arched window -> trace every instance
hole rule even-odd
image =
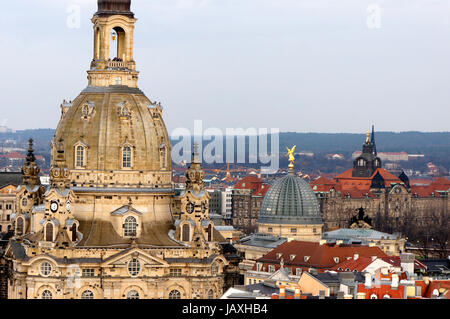
[[[26,207],[28,204],[28,200],[25,196],[22,200],[22,207]]]
[[[128,264],[128,270],[131,276],[136,276],[140,273],[141,267],[141,265],[138,259],[137,258],[133,258]]]
[[[111,60],[116,61],[121,61],[125,60],[126,56],[126,34],[123,28],[119,27],[116,27],[111,30],[110,37],[110,56]]]
[[[377,295],[376,294],[372,294],[370,297],[370,299],[378,299]]]
[[[127,146],[124,146],[122,150],[122,167],[125,168],[131,168],[132,166],[132,151],[131,147]]]
[[[362,167],[366,166],[366,163],[364,159],[359,159],[358,162],[358,166]]]
[[[213,290],[209,290],[208,295],[208,299],[214,299],[214,294]]]
[[[71,228],[70,231],[71,229],[72,241],[75,242],[76,242],[77,238],[77,225],[74,223]]]
[[[81,296],[81,299],[94,299],[94,293],[92,291],[88,290],[87,290],[83,292]]]
[[[190,240],[190,228],[189,224],[184,224],[182,228],[182,241],[187,242],[191,241]]]
[[[130,216],[126,218],[124,224],[124,236],[127,237],[136,237],[137,235],[137,223],[136,218],[132,217],[134,216]]]
[[[80,145],[76,147],[76,161],[75,166],[78,167],[84,167],[85,165],[85,148],[82,146]]]
[[[210,243],[213,239],[213,227],[210,223],[207,230],[208,236],[208,240]]]
[[[130,290],[132,291],[129,291],[127,295],[127,299],[140,299],[140,296],[138,292],[134,290]]]
[[[48,290],[44,290],[41,295],[41,299],[53,299],[53,297],[52,293]]]
[[[20,218],[17,218],[16,227],[16,234],[19,236],[23,235],[24,229],[24,219],[22,217],[18,217]]]
[[[46,224],[45,231],[45,240],[48,242],[53,242],[53,230],[54,228],[52,223],[50,222]]]
[[[177,290],[172,290],[169,294],[169,299],[181,299],[181,293]]]

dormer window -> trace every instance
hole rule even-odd
[[[291,254],[293,255],[290,255],[290,261],[293,261],[295,259],[296,255],[295,254]]]
[[[130,216],[126,218],[124,224],[124,236],[127,237],[136,237],[137,235],[137,221],[135,217],[131,216]]]
[[[336,262],[334,263],[339,263],[339,257],[333,257],[333,260]]]
[[[304,256],[304,262],[308,262],[310,258],[310,256]]]
[[[48,222],[45,227],[45,241],[49,242],[53,242],[54,238],[54,227],[52,223],[50,222]]]

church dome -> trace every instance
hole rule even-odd
[[[291,172],[288,175],[276,181],[274,185],[269,190],[263,200],[259,216],[258,223],[267,224],[323,224],[318,201],[310,186],[304,180],[297,177]]]
[[[125,187],[152,188],[171,187],[171,148],[168,133],[163,120],[161,103],[151,102],[137,86],[138,77],[133,56],[134,30],[136,19],[120,13],[130,11],[131,0],[99,0],[97,13],[92,20],[94,27],[94,55],[88,74],[88,85],[73,102],[64,101],[61,107],[61,117],[52,144],[52,153],[53,165],[56,160],[69,171],[69,179],[72,186],[86,188],[84,187],[121,188]]]
[[[88,87],[71,103],[62,104],[62,117],[58,125],[52,145],[52,151],[55,156],[62,149],[67,167],[73,173],[72,180],[84,172],[96,173],[101,172],[119,172],[122,176],[147,172],[166,172],[170,175],[171,165],[169,137],[162,116],[162,110],[160,106],[150,101],[139,89],[122,86],[111,87]],[[95,180],[94,183],[101,183],[110,184],[110,180],[100,181]],[[144,185],[150,181],[139,181]],[[85,183],[90,183],[88,178]]]

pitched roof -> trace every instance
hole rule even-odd
[[[360,257],[355,260],[354,258],[353,258],[346,260],[336,265],[329,270],[338,271],[356,271],[361,272],[365,269],[371,264],[373,263],[373,259],[369,257]]]
[[[357,245],[349,245],[321,244],[316,242],[294,241],[286,242],[277,247],[261,258],[257,261],[269,264],[279,264],[282,257],[283,258],[285,266],[299,266],[317,268],[329,268],[333,267],[338,263],[357,254],[361,257],[373,257],[371,256],[383,257],[388,256],[378,247],[373,247]],[[339,258],[336,263],[335,258]]]
[[[370,189],[371,182],[375,176],[379,173],[385,181],[385,186],[390,186],[391,183],[402,183],[402,181],[397,177],[386,170],[382,168],[377,168],[370,177],[352,177],[353,167],[335,177],[335,180],[342,184],[342,180],[353,182],[352,186],[358,185],[359,186],[368,186]],[[352,185],[350,184],[343,184],[346,185]],[[365,188],[363,187],[357,187],[360,188]],[[350,187],[353,188],[355,187]]]
[[[6,186],[11,185],[17,186],[21,184],[22,182],[22,173],[20,172],[0,172],[0,188],[2,188]]]

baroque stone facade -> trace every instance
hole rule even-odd
[[[52,144],[52,159],[49,187],[41,185],[38,177],[39,171],[30,145],[30,151],[23,169],[23,180],[16,193],[17,212],[13,218],[14,235],[6,248],[5,257],[10,273],[7,297],[22,299],[86,299],[159,298],[180,299],[217,298],[222,295],[224,286],[224,270],[230,268],[219,244],[223,239],[209,219],[208,194],[204,189],[202,179],[204,175],[196,156],[187,174],[186,192],[178,196],[172,182],[170,142],[162,117],[162,106],[149,100],[137,87],[137,74],[133,54],[134,15],[130,10],[130,0],[114,1],[102,0],[92,21],[94,25],[94,56],[88,75],[89,85],[74,101],[61,106],[62,114]],[[109,54],[113,41],[117,41],[117,55],[112,60]]]
[[[363,208],[367,216],[372,219],[372,226],[378,230],[390,233],[397,231],[403,231],[408,225],[425,226],[433,215],[442,217],[447,216],[450,211],[450,205],[448,198],[450,191],[450,180],[443,178],[434,181],[425,187],[411,184],[409,178],[403,173],[398,176],[393,175],[381,167],[381,161],[376,152],[374,133],[371,138],[369,132],[363,147],[362,155],[354,160],[354,167],[331,179],[322,177],[310,183],[319,200],[325,225],[325,231],[349,227],[350,220],[359,209]]]

